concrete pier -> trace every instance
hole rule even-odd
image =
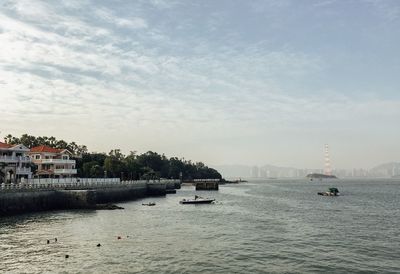
[[[219,188],[219,183],[217,182],[196,182],[196,190],[218,190]]]

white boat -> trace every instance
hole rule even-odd
[[[215,199],[203,198],[196,195],[194,199],[184,199],[180,201],[180,204],[209,204],[215,201]]]

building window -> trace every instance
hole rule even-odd
[[[65,155],[61,157],[65,160],[68,160],[68,156],[66,155]]]
[[[35,159],[40,159],[40,155],[35,155]]]

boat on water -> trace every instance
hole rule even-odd
[[[328,191],[324,192],[318,192],[318,195],[327,196],[339,196],[340,194],[338,189],[334,187],[330,188],[329,187]]]
[[[184,199],[179,202],[181,204],[209,204],[215,202],[215,199],[204,198],[196,195],[194,199]]]
[[[157,204],[154,202],[151,202],[147,203],[142,203],[143,206],[154,206]]]

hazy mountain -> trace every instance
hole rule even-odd
[[[400,176],[400,163],[398,162],[389,162],[391,163],[387,163],[381,164],[375,167],[370,170],[370,175],[375,176],[382,177],[380,176],[387,177]]]

